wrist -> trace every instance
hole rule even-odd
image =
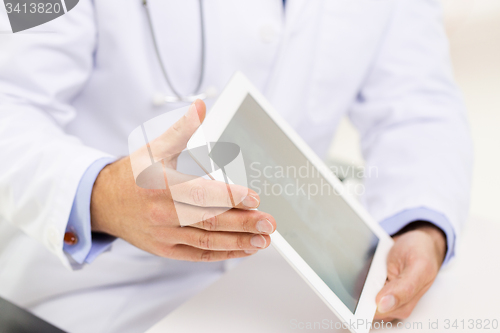
[[[445,233],[441,229],[436,226],[429,224],[430,225],[419,228],[422,231],[429,235],[433,241],[435,247],[436,255],[439,260],[439,266],[443,263],[447,250],[447,241]]]
[[[107,193],[109,188],[109,175],[112,164],[110,164],[103,168],[98,175],[96,179],[92,190],[90,207],[91,223],[91,228],[92,232],[107,233],[104,222],[106,218],[105,215],[105,208],[102,208],[108,206],[106,199],[110,197],[110,193]]]
[[[416,221],[409,224],[398,232],[392,237],[397,237],[405,233],[412,232],[420,232],[424,233],[429,237],[431,241],[434,246],[434,250],[440,266],[443,262],[447,252],[447,241],[446,234],[440,228],[433,224],[429,222],[425,221]]]

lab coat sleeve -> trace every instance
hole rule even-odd
[[[452,227],[457,240],[452,244],[448,238],[448,254],[452,255],[459,240],[460,231],[467,218],[472,167],[472,145],[464,106],[459,92],[453,80],[446,36],[443,27],[439,2],[432,0],[398,0],[383,41],[349,116],[352,122],[360,130],[362,150],[366,163],[365,193],[362,201],[376,220],[385,222],[392,217],[413,219],[402,212],[421,208],[435,212],[441,221],[428,221],[437,224],[447,220]],[[406,223],[399,223],[401,229]]]
[[[77,110],[70,103],[83,87],[92,71],[96,34],[92,1],[79,1],[77,6],[67,14],[24,33],[0,35],[0,161],[0,218],[18,227],[31,238],[40,242],[69,268],[70,264],[63,250],[63,239],[74,197],[80,180],[85,171],[95,161],[109,155],[101,151],[85,146],[75,137],[66,134],[62,128],[73,119]]]
[[[71,210],[67,226],[66,231],[77,235],[78,241],[74,244],[64,244],[63,249],[71,258],[71,264],[74,269],[81,269],[85,263],[91,263],[102,253],[110,249],[112,244],[117,238],[106,234],[92,233],[91,230],[90,204],[93,186],[98,175],[105,166],[115,161],[115,159],[109,158],[103,158],[96,161],[86,170],[79,183]]]

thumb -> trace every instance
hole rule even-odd
[[[205,117],[206,111],[206,105],[202,100],[198,99],[190,105],[190,106],[187,112],[175,123],[169,128],[159,137],[150,143],[151,149],[155,160],[159,160],[177,155],[185,149],[190,138],[200,126]]]
[[[389,313],[402,306],[414,299],[427,284],[427,278],[425,275],[426,270],[422,268],[418,261],[416,261],[404,267],[400,274],[389,280],[378,294],[376,298],[377,308],[377,313],[382,314]]]

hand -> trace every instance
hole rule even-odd
[[[146,161],[136,157],[146,152],[148,164],[151,160],[144,146],[131,157],[124,158],[109,165],[100,172],[94,185],[91,198],[91,217],[92,231],[105,233],[121,238],[139,248],[156,255],[174,259],[194,261],[214,261],[247,256],[270,245],[270,235],[276,229],[276,223],[271,215],[251,209],[258,207],[260,199],[256,192],[235,184],[230,186],[233,198],[241,198],[236,206],[230,209],[220,207],[232,207],[231,200],[228,200],[228,191],[225,183],[184,175],[175,170],[178,155],[186,146],[189,139],[204,119],[206,107],[202,100],[197,100],[190,107],[188,112],[176,123],[157,139],[150,143],[155,160],[162,160],[163,169],[168,177],[162,178],[163,184],[168,181],[167,189],[148,189],[137,186],[133,174],[137,169],[146,167]],[[181,228],[178,216],[190,217],[192,221],[202,221]]]
[[[441,230],[429,223],[423,222],[416,222],[409,225],[408,231],[401,233],[394,237],[395,243],[388,256],[387,262],[388,276],[386,284],[378,294],[376,300],[378,306],[375,319],[389,321],[407,318],[411,313],[419,300],[431,286],[437,275],[445,256],[446,250],[446,239],[444,234]]]

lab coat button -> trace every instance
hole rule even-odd
[[[270,43],[274,41],[276,37],[276,31],[273,26],[269,25],[265,25],[261,27],[259,31],[261,40],[265,43]]]
[[[69,246],[75,245],[78,243],[78,239],[76,235],[72,232],[66,232],[64,236],[64,243],[67,245],[71,245]]]

